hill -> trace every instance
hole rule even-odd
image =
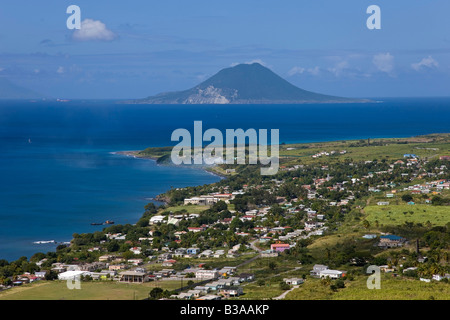
[[[40,94],[28,89],[14,84],[6,78],[0,77],[0,99],[35,99],[42,98],[44,97]]]
[[[368,100],[347,98],[325,95],[301,89],[290,83],[259,63],[251,64],[240,64],[236,66],[223,69],[213,76],[193,88],[183,91],[162,93],[157,95],[146,98],[131,101],[132,103],[145,104],[292,104],[315,103],[355,103],[368,102]]]

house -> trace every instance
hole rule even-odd
[[[81,275],[82,276],[90,275],[90,272],[84,271],[68,271],[58,274],[58,280],[75,280],[80,279]]]
[[[322,278],[326,278],[337,279],[345,276],[346,274],[346,272],[344,271],[327,269],[326,270],[322,270],[319,274],[319,277]]]
[[[239,296],[243,294],[243,290],[242,287],[232,286],[228,287],[221,288],[219,291],[219,294],[224,296],[227,297],[235,297]]]
[[[113,271],[123,270],[127,268],[126,267],[124,264],[121,264],[117,265],[109,265],[108,270]]]
[[[406,240],[407,239],[394,235],[383,235],[381,236],[380,237],[380,241],[378,245],[380,247],[386,248],[401,247],[404,243]]]
[[[196,279],[203,279],[201,280],[212,279],[217,278],[219,276],[219,272],[216,270],[199,270],[195,272],[195,275]]]
[[[305,281],[301,278],[284,278],[283,280],[286,284],[291,285],[299,285],[303,283]]]
[[[225,255],[225,251],[223,250],[218,250],[214,253],[213,257],[215,258],[219,258]]]
[[[443,276],[439,274],[434,274],[432,277],[432,279],[436,281],[440,281],[444,279],[450,279],[450,274],[446,274]]]
[[[154,225],[152,224],[163,223],[165,217],[160,215],[156,215],[152,217],[151,217],[149,221],[149,224]]]
[[[184,299],[189,300],[194,298],[192,297],[194,297],[192,293],[187,293],[181,292],[180,294],[176,295],[171,295],[171,298],[180,299]]]
[[[100,261],[98,262],[107,262],[112,260],[116,258],[116,256],[114,255],[104,255],[100,256],[98,260]]]
[[[317,228],[318,224],[316,221],[309,221],[305,222],[305,230],[309,231],[313,229]]]
[[[201,290],[197,290],[195,289],[193,290],[189,290],[187,293],[192,295],[194,298],[197,298],[201,296],[202,295],[202,291]]]
[[[238,275],[239,279],[239,282],[249,282],[254,280],[254,274],[248,273],[242,273]]]
[[[394,272],[395,270],[395,266],[389,267],[391,266],[385,265],[379,266],[380,270],[380,271],[387,273]]]
[[[328,266],[319,264],[317,264],[313,266],[313,270],[310,271],[310,275],[314,277],[319,277],[320,273],[321,272],[328,269]]]
[[[220,274],[233,275],[236,271],[236,267],[235,267],[226,266],[222,268],[219,272]]]
[[[199,249],[197,248],[188,248],[186,251],[187,254],[192,255],[196,255],[199,251]]]
[[[130,248],[130,251],[137,255],[141,254],[141,247],[134,247]]]
[[[203,227],[188,227],[188,231],[190,232],[194,232],[194,233],[203,231],[206,229]]]
[[[38,271],[40,272],[35,272],[35,276],[40,279],[45,279],[45,277],[47,273],[47,271]]]
[[[288,244],[280,243],[276,243],[278,244],[271,244],[271,249],[272,251],[281,252],[285,251],[290,249],[290,245]]]
[[[279,256],[279,252],[271,250],[265,250],[260,253],[261,257],[267,257],[265,258],[271,257],[275,257]]]
[[[119,281],[121,282],[134,283],[143,283],[149,281],[149,278],[146,273],[142,272],[130,271],[126,271],[119,273],[120,279]]]
[[[171,267],[178,261],[171,259],[163,261],[162,266],[167,267]]]
[[[193,198],[188,198],[184,199],[184,205],[192,204],[193,205],[206,205],[206,199],[198,197],[191,197]]]
[[[202,293],[200,294],[206,294],[210,292],[211,290],[211,288],[206,286],[197,286],[193,289],[195,290],[199,290],[198,291]]]
[[[198,255],[201,257],[211,257],[213,255],[213,251],[208,249],[206,250],[205,250]]]
[[[367,234],[365,235],[361,238],[368,239],[374,239],[378,236],[375,234]]]
[[[129,259],[127,262],[136,266],[143,264],[143,259]]]
[[[183,257],[186,253],[187,255],[187,249],[185,248],[177,248],[176,250],[175,248],[174,256],[179,257]]]
[[[168,222],[166,223],[171,224],[177,226],[178,226],[180,221],[182,220],[180,219],[172,217],[169,217]]]
[[[385,201],[379,201],[381,202],[377,202],[378,207],[379,206],[382,206],[389,205],[389,202]]]
[[[198,300],[221,300],[221,297],[217,295],[206,295],[204,296],[203,296],[197,299]]]
[[[218,283],[216,282],[211,282],[206,284],[205,283],[205,287],[209,288],[211,291],[215,291],[218,290]]]

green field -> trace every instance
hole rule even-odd
[[[450,300],[450,284],[434,282],[427,283],[417,280],[398,278],[394,278],[389,274],[382,274],[381,281],[381,289],[367,289],[367,277],[363,276],[355,277],[354,281],[345,281],[346,287],[335,292],[332,291],[329,286],[324,286],[319,279],[312,279],[308,278],[307,281],[298,288],[287,294],[286,300],[426,300],[430,299],[443,300]]]
[[[243,295],[239,297],[239,300],[256,300],[269,299],[274,298],[281,295],[285,290],[280,289],[279,283],[268,283],[263,286],[259,286],[254,282],[247,285],[243,286],[244,291]]]
[[[446,206],[441,206],[423,205],[417,204],[419,205],[400,205],[378,206],[369,206],[363,209],[366,215],[366,220],[370,222],[373,227],[378,220],[379,225],[400,225],[407,221],[410,222],[426,224],[428,220],[434,225],[443,226],[450,222],[450,207]]]
[[[378,159],[384,159],[389,160],[398,159],[402,159],[405,153],[417,154],[419,157],[432,159],[442,155],[450,155],[450,134],[430,134],[430,135],[408,138],[393,138],[371,139],[369,145],[367,140],[355,140],[324,142],[295,144],[281,144],[279,149],[281,165],[289,165],[298,163],[329,162],[337,162],[352,159],[352,161],[360,161]],[[171,147],[164,147],[162,148],[149,148],[138,153],[138,156],[148,156],[156,158],[169,155],[171,151]],[[323,156],[316,159],[312,158],[312,155],[323,151],[336,151],[336,154],[331,156]],[[229,175],[221,168],[215,168],[213,171],[223,175]],[[344,150],[348,152],[345,154],[338,154]]]
[[[162,212],[174,212],[185,210],[189,213],[200,213],[205,210],[209,209],[209,206],[193,205],[182,205],[178,206],[172,206],[164,209]]]
[[[0,300],[135,300],[147,298],[150,291],[155,287],[159,287],[163,289],[172,290],[180,287],[180,281],[164,281],[150,282],[143,284],[135,284],[119,283],[110,281],[106,282],[82,282],[79,290],[75,289],[69,290],[65,281],[41,281],[36,283],[24,285],[20,287],[16,287],[0,292]]]
[[[450,154],[449,134],[443,134],[441,135],[429,135],[421,137],[390,139],[371,139],[371,145],[367,145],[367,141],[362,142],[358,140],[352,141],[341,141],[314,143],[282,145],[280,148],[280,156],[285,158],[284,163],[287,159],[287,164],[292,163],[296,163],[300,159],[302,163],[342,161],[346,159],[351,159],[354,161],[358,161],[378,159],[401,159],[405,153],[417,154],[420,158],[434,158],[440,155]],[[312,155],[324,151],[328,152],[336,150],[337,154],[330,156],[323,156],[316,159],[312,158]],[[342,155],[338,153],[344,150],[348,152]],[[381,143],[383,145],[373,145]]]

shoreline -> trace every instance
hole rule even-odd
[[[371,141],[387,139],[394,139],[411,140],[411,142],[416,143],[420,142],[425,143],[430,142],[429,137],[435,135],[439,136],[444,135],[450,135],[447,131],[446,133],[434,133],[404,137],[379,138],[375,138]],[[117,154],[130,157],[150,160],[157,161],[158,157],[144,156],[137,154],[143,150],[129,150],[125,151],[121,151],[109,152],[111,154]],[[313,142],[309,142],[289,143],[283,145],[285,146],[294,145],[309,144],[334,143],[344,141],[357,141],[358,139],[350,139],[348,140],[333,140]],[[216,176],[222,179],[229,177],[226,175],[221,175],[220,173],[210,170],[210,167],[192,167],[190,168],[200,169],[208,173]],[[168,205],[167,198],[163,197],[165,193],[159,194],[150,200],[148,201],[157,201]],[[64,243],[72,242],[73,238],[72,237],[71,240]],[[8,262],[16,261],[14,259],[12,260]]]
[[[118,154],[127,156],[136,158],[152,160],[157,161],[158,159],[158,157],[154,157],[146,156],[139,155],[139,152],[143,151],[141,150],[132,150],[130,151],[124,151],[110,152],[113,154]]]

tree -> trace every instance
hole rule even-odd
[[[257,285],[260,286],[260,287],[265,285],[265,280],[261,279],[260,278],[257,282]]]
[[[222,201],[219,201],[212,206],[211,209],[214,212],[221,212],[225,210],[227,210],[227,205],[224,201],[220,200]]]
[[[149,298],[153,300],[155,300],[160,299],[163,294],[164,290],[160,288],[154,288],[150,291],[149,296]]]
[[[236,218],[233,219],[230,224],[230,230],[234,231],[239,228],[242,228],[243,224],[243,223],[240,219],[236,217]]]
[[[107,248],[108,252],[115,252],[119,250],[120,246],[118,242],[116,241],[110,241],[112,242],[108,243]]]
[[[402,195],[401,199],[405,202],[410,202],[414,199],[413,198],[410,194],[406,194]]]
[[[370,222],[366,220],[363,221],[363,226],[365,229],[369,229],[370,225]]]
[[[287,283],[283,281],[284,282],[280,282],[279,287],[280,285],[280,289],[285,290],[289,290],[290,288],[290,287]]]
[[[58,278],[58,276],[56,272],[51,270],[51,271],[48,272],[45,276],[45,280],[54,280]]]
[[[269,262],[268,266],[270,270],[275,270],[277,266],[278,265],[274,262],[273,261]]]
[[[337,279],[335,282],[336,287],[339,288],[345,288],[345,284],[344,280],[340,279]]]

